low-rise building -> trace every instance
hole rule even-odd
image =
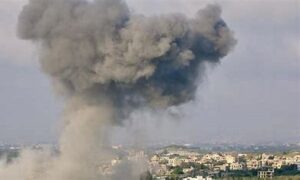
[[[244,165],[236,162],[237,163],[231,163],[229,167],[231,171],[232,170],[243,170],[244,169]]]
[[[196,176],[198,177],[188,177],[182,179],[184,180],[212,180],[212,178],[210,177]]]
[[[258,171],[258,178],[272,178],[274,174],[274,169],[267,169],[269,170],[264,170]]]

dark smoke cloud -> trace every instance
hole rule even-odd
[[[180,104],[193,99],[197,85],[195,81],[201,74],[199,65],[205,62],[216,63],[232,49],[236,42],[232,34],[221,17],[221,8],[216,5],[209,5],[204,9],[199,11],[194,18],[190,19],[181,14],[173,14],[150,17],[139,15],[131,14],[125,2],[118,0],[96,0],[91,2],[84,0],[30,0],[29,4],[25,6],[19,18],[18,33],[21,38],[41,43],[41,51],[40,58],[43,70],[52,77],[57,84],[71,95],[84,93],[93,97],[103,93],[110,97],[116,107],[120,109],[133,104],[145,103],[157,107],[163,107]]]
[[[163,108],[187,102],[194,97],[197,86],[196,81],[203,72],[199,67],[205,62],[216,63],[232,49],[236,42],[231,32],[221,17],[221,8],[216,5],[210,5],[198,12],[194,18],[188,18],[181,14],[175,14],[147,17],[131,13],[125,2],[118,0],[29,0],[28,4],[24,7],[19,17],[18,34],[22,39],[30,40],[37,43],[40,49],[40,60],[42,68],[53,80],[56,89],[66,96],[66,105],[63,118],[66,123],[59,141],[59,155],[53,156],[48,152],[23,151],[19,159],[13,163],[0,169],[0,179],[21,180],[25,179],[40,180],[94,180],[105,179],[120,180],[118,179],[133,180],[138,179],[139,171],[135,167],[132,173],[123,168],[128,166],[129,162],[115,168],[115,174],[108,176],[101,173],[101,167],[109,164],[116,155],[109,148],[110,127],[131,111],[131,109],[142,105],[157,108]]]

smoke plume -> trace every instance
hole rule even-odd
[[[0,169],[0,178],[4,177],[11,180],[81,180],[120,179],[120,175],[107,176],[102,174],[99,167],[111,160],[114,156],[108,146],[110,126],[120,125],[133,109],[143,106],[154,108],[165,108],[181,104],[193,99],[198,85],[196,81],[203,73],[200,66],[205,63],[211,63],[215,64],[231,50],[236,42],[231,31],[221,17],[221,8],[216,5],[210,5],[199,11],[192,19],[180,14],[169,14],[149,17],[131,13],[125,2],[121,0],[30,0],[19,15],[18,34],[20,38],[32,41],[39,46],[39,57],[42,70],[51,77],[56,92],[65,98],[66,104],[63,118],[65,126],[60,139],[58,155],[54,156],[47,152],[34,153],[26,151],[22,153],[20,158],[6,167]],[[136,175],[128,173],[123,179],[128,180],[137,179]]]

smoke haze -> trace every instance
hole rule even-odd
[[[201,67],[205,63],[217,64],[222,57],[226,56],[236,43],[231,31],[221,17],[221,8],[217,5],[209,5],[200,11],[192,19],[180,14],[169,14],[149,17],[131,13],[125,2],[121,0],[30,0],[19,15],[18,30],[18,36],[23,39],[32,41],[38,45],[39,51],[39,58],[42,70],[51,77],[55,91],[65,99],[65,108],[63,116],[64,126],[59,142],[59,155],[53,155],[50,151],[34,152],[27,150],[22,152],[20,158],[11,164],[0,168],[0,178],[15,180],[64,180],[68,179],[79,180],[120,179],[121,174],[123,179],[138,179],[138,175],[145,169],[125,171],[124,168],[135,167],[134,163],[129,162],[116,168],[114,175],[110,176],[103,175],[99,170],[100,166],[110,161],[115,155],[109,147],[110,127],[123,124],[122,123],[133,110],[143,106],[158,109],[162,109],[188,102],[194,98],[198,80],[205,73]]]

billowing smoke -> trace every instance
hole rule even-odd
[[[29,0],[28,4],[24,7],[19,17],[18,34],[20,38],[33,41],[39,45],[39,58],[43,71],[51,77],[56,91],[65,98],[66,104],[64,116],[65,126],[60,139],[59,156],[52,156],[48,153],[37,154],[23,153],[25,158],[21,158],[11,165],[0,169],[0,177],[13,180],[21,179],[44,180],[78,180],[119,179],[120,175],[104,176],[99,167],[112,159],[114,155],[108,147],[109,135],[109,127],[121,123],[133,109],[143,106],[154,108],[165,108],[178,105],[193,99],[196,91],[198,79],[203,74],[203,69],[199,68],[204,63],[216,63],[232,49],[236,42],[230,30],[220,16],[222,11],[218,5],[209,5],[197,13],[194,18],[189,18],[181,14],[171,14],[148,17],[131,13],[125,2],[121,0]],[[122,178],[130,180],[137,178],[134,172]],[[26,163],[30,164],[28,168],[17,171],[21,166],[25,166]]]

